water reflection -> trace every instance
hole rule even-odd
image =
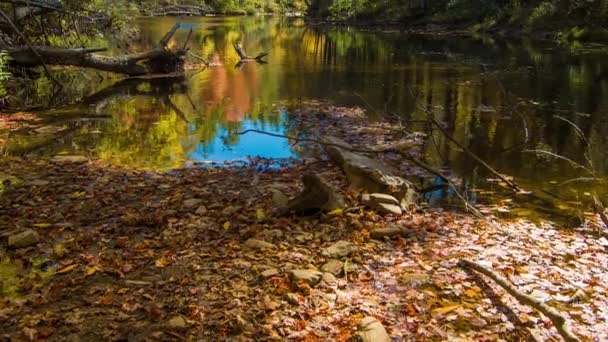
[[[190,160],[237,158],[253,155],[285,157],[294,155],[287,145],[268,142],[261,137],[234,136],[237,131],[253,126],[282,133],[290,126],[276,104],[305,98],[329,100],[341,105],[359,105],[374,113],[392,113],[407,119],[426,121],[428,113],[419,106],[427,107],[457,140],[502,172],[516,177],[521,184],[554,184],[550,190],[557,197],[570,197],[598,189],[587,185],[560,187],[561,182],[581,175],[580,171],[561,161],[538,158],[533,154],[522,154],[522,149],[543,148],[584,163],[585,143],[562,117],[579,126],[591,145],[588,158],[601,176],[608,172],[608,162],[604,156],[608,137],[608,64],[605,51],[571,51],[551,45],[523,40],[505,41],[407,36],[396,32],[367,32],[345,28],[307,27],[301,20],[260,17],[239,18],[188,18],[183,21],[193,29],[192,48],[196,54],[221,62],[223,66],[191,71],[183,81],[166,90],[151,82],[142,82],[135,88],[124,88],[118,97],[110,97],[95,104],[96,112],[111,114],[107,123],[82,123],[77,134],[59,149],[70,153],[83,149],[121,165],[158,168],[178,167]],[[461,151],[450,146],[445,138],[425,124],[416,128],[432,134],[424,149],[429,163],[456,170],[472,190],[480,186],[489,174]],[[175,22],[171,17],[140,20],[142,38],[125,46],[115,46],[113,53],[142,51],[154,45]],[[234,68],[239,59],[231,45],[241,41],[248,54],[269,51],[268,65],[248,64]],[[81,88],[92,93],[90,77],[72,86],[75,97]],[[170,44],[183,43],[188,30],[180,30]]]

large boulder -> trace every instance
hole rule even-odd
[[[349,182],[352,187],[371,193],[376,193],[389,194],[396,198],[401,205],[410,205],[415,201],[416,193],[413,186],[410,182],[399,176],[397,171],[379,161],[363,155],[338,146],[350,147],[350,145],[338,138],[329,136],[325,138],[327,152],[330,156],[344,171]]]

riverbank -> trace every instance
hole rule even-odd
[[[569,315],[575,335],[591,339],[605,340],[608,327],[602,316],[608,306],[605,295],[608,285],[605,269],[607,241],[577,230],[562,231],[548,222],[538,225],[525,221],[501,221],[489,216],[484,221],[469,215],[421,206],[411,207],[400,215],[380,213],[361,204],[358,193],[350,190],[342,170],[329,161],[322,150],[307,146],[310,156],[277,171],[262,167],[268,162],[261,158],[245,168],[187,168],[161,172],[126,169],[75,155],[50,158],[7,158],[0,160],[0,169],[5,174],[0,201],[0,266],[2,290],[0,336],[17,339],[84,339],[92,341],[113,339],[210,340],[266,338],[275,340],[346,341],[361,331],[360,323],[373,316],[395,339],[495,339],[514,340],[534,336],[543,341],[558,335],[547,318],[516,302],[494,284],[457,266],[461,258],[477,261],[504,275],[521,290],[547,300],[550,305]],[[322,106],[320,110],[296,112],[301,128],[330,133],[364,148],[384,144],[404,133],[386,131],[395,126],[369,122],[359,110]],[[304,216],[277,212],[282,196],[293,197],[302,189],[301,176],[309,172],[322,176],[344,200],[344,210]],[[27,231],[19,246],[7,246],[8,238]],[[425,172],[406,165],[401,171],[409,175]]]

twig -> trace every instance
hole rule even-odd
[[[549,306],[542,301],[522,292],[516,288],[504,278],[492,270],[469,260],[463,259],[459,261],[459,266],[465,269],[471,269],[480,273],[488,277],[493,280],[521,303],[531,306],[549,318],[565,341],[570,342],[577,342],[581,340],[571,332],[568,319],[554,308]]]
[[[484,161],[474,153],[464,146],[458,142],[455,138],[451,136],[435,118],[430,116],[430,120],[432,120],[433,124],[437,127],[444,136],[480,164],[482,165],[504,182],[512,189],[516,191],[521,191],[520,187],[512,181],[508,179],[501,174]],[[430,111],[424,108],[421,108],[425,111],[430,114]]]
[[[582,169],[594,177],[595,177],[595,173],[591,170],[583,165],[571,159],[561,155],[554,153],[550,151],[541,150],[537,149],[532,149],[534,150],[524,150],[521,152],[526,153],[544,154],[554,158],[559,159],[566,161],[572,165],[573,167]]]
[[[201,61],[207,66],[209,66],[209,62],[204,58],[190,51],[188,51],[187,54],[192,57]]]

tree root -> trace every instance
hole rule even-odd
[[[568,342],[577,342],[581,340],[571,332],[569,323],[565,316],[555,309],[549,306],[540,300],[522,292],[516,288],[504,278],[492,270],[469,260],[463,259],[459,261],[459,266],[465,269],[471,269],[480,273],[490,278],[507,291],[511,295],[517,299],[520,303],[528,305],[539,311],[550,319],[564,340]]]

